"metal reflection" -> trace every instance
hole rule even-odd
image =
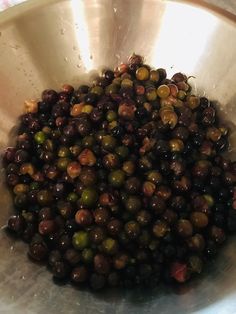
[[[91,48],[90,48],[88,27],[85,13],[86,11],[85,5],[85,1],[79,0],[71,0],[71,3],[70,3],[72,11],[71,10],[73,17],[73,21],[75,24],[75,28],[74,30],[77,41],[77,44],[79,48],[80,52],[80,57],[86,71],[88,72],[93,69],[93,64],[91,54]]]
[[[165,11],[162,17],[159,31],[159,35],[157,39],[154,47],[151,61],[152,63],[161,65],[169,69],[174,68],[169,73],[179,70],[183,71],[189,74],[193,73],[203,54],[207,54],[207,47],[212,37],[218,28],[218,18],[199,8],[194,8],[191,6],[178,3],[166,3]]]

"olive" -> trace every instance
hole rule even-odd
[[[103,135],[102,141],[101,143],[103,148],[108,151],[113,151],[116,145],[116,139],[110,135],[105,135],[104,137]]]
[[[27,193],[29,190],[29,186],[25,184],[18,184],[16,185],[15,185],[13,190],[14,194],[16,194]]]
[[[213,225],[210,231],[210,235],[213,240],[218,244],[220,244],[224,242],[226,238],[225,234],[223,229],[215,226]]]
[[[207,257],[210,258],[214,257],[215,256],[217,252],[217,248],[216,243],[212,240],[208,240],[205,248],[205,252]]]
[[[164,140],[158,140],[156,143],[156,153],[159,155],[163,155],[167,154],[170,150],[170,147],[168,142]]]
[[[101,225],[101,226],[106,225],[110,217],[109,211],[104,207],[100,207],[96,209],[94,213],[94,217],[96,224]]]
[[[124,160],[128,156],[129,152],[129,151],[128,147],[127,147],[123,145],[124,146],[119,146],[115,148],[115,151],[116,153],[119,157],[120,158]]]
[[[191,95],[187,97],[187,104],[189,107],[190,108],[193,110],[197,108],[200,104],[200,100],[199,97],[198,97],[194,95]]]
[[[231,185],[235,185],[236,181],[236,175],[228,171],[226,171],[224,175],[224,182],[227,183],[225,184],[229,186]]]
[[[158,187],[156,191],[156,195],[161,197],[161,198],[165,200],[169,200],[172,195],[172,192],[170,188],[166,186],[162,185]]]
[[[155,185],[159,185],[162,181],[162,177],[161,173],[156,170],[152,170],[148,172],[147,176],[147,180],[154,183]]]
[[[76,223],[77,223],[81,226],[86,226],[91,225],[93,221],[93,217],[90,211],[85,209],[81,209],[76,212],[75,219]]]
[[[66,158],[59,158],[57,161],[57,168],[62,171],[66,171],[68,166],[69,165],[71,161],[70,159],[65,157]]]
[[[75,221],[74,219],[70,219],[66,220],[66,222],[64,228],[65,226],[65,232],[70,235],[71,235],[76,231],[78,230],[78,226]]]
[[[58,95],[56,91],[47,89],[48,90],[44,90],[42,94],[42,100],[46,103],[50,104],[50,105],[54,104],[57,100],[58,99]]]
[[[11,186],[15,186],[19,181],[19,176],[13,173],[9,174],[8,173],[6,180],[8,185]]]
[[[43,242],[36,243],[32,242],[34,243],[30,243],[29,248],[29,256],[33,259],[37,261],[41,261],[46,259],[48,254],[48,249],[45,243]]]
[[[89,86],[85,85],[80,85],[78,89],[78,93],[81,94],[87,94],[89,90]]]
[[[97,95],[93,93],[89,92],[89,93],[85,95],[84,99],[85,103],[93,104],[95,103],[97,99]]]
[[[124,162],[122,167],[122,171],[123,170],[125,174],[129,176],[134,174],[135,170],[135,163],[133,161],[129,160],[128,160]]]
[[[177,211],[182,211],[186,206],[186,201],[184,197],[182,196],[173,196],[175,197],[171,198],[171,202],[170,204],[173,209]]]
[[[16,164],[20,164],[24,163],[28,161],[30,157],[29,158],[29,154],[26,150],[20,149],[21,150],[17,150],[14,155],[14,161]]]
[[[54,277],[58,279],[63,279],[67,276],[69,272],[69,268],[67,264],[63,261],[59,261],[55,263],[52,267],[52,272]]]
[[[102,206],[108,206],[110,207],[116,205],[118,200],[117,199],[117,195],[114,193],[107,193],[105,192],[101,194],[100,193],[99,202]]]
[[[77,162],[70,162],[67,166],[67,174],[73,179],[79,176],[81,171],[81,167],[79,163]]]
[[[113,83],[109,85],[108,85],[105,90],[105,94],[108,95],[117,94],[119,90],[119,86],[117,84]]]
[[[141,188],[141,184],[140,180],[136,177],[131,177],[127,179],[125,183],[125,188],[127,192],[131,194],[135,194],[139,192]]]
[[[214,200],[212,196],[208,194],[204,194],[203,196],[207,204],[210,208],[214,205]]]
[[[199,228],[205,228],[208,224],[208,218],[206,214],[199,212],[193,212],[190,217],[190,219],[194,227]]]
[[[54,187],[53,188],[53,196],[55,196],[57,198],[62,198],[64,196],[65,192],[65,185],[62,183],[56,183]]]
[[[70,248],[66,250],[63,256],[64,259],[72,266],[74,266],[78,264],[81,260],[81,256],[79,252],[72,248]]]
[[[54,210],[53,212],[52,208],[48,207],[44,207],[39,211],[38,216],[39,220],[48,220],[52,219],[54,215]]]
[[[141,226],[145,226],[149,224],[151,220],[151,218],[152,218],[150,213],[148,212],[150,211],[145,210],[141,210],[137,213],[136,217],[137,221]]]
[[[43,220],[39,223],[39,227],[38,229],[40,230],[38,230],[40,234],[45,235],[49,235],[47,234],[54,233],[56,230],[56,224],[54,220]]]
[[[73,245],[75,249],[80,250],[84,249],[85,248],[89,245],[89,236],[87,232],[85,231],[79,231],[75,233],[74,234],[72,240]]]
[[[83,185],[87,187],[95,185],[97,181],[96,173],[93,168],[87,167],[83,167],[80,173],[79,178]]]
[[[82,205],[89,207],[91,207],[96,204],[96,203],[98,199],[98,195],[97,191],[93,188],[87,188],[83,190],[80,201]]]
[[[157,71],[159,75],[159,81],[161,81],[165,80],[167,75],[166,70],[162,68],[158,68]]]
[[[76,157],[78,157],[78,156],[81,152],[82,151],[82,147],[78,145],[74,145],[72,146],[71,146],[69,150],[72,155]]]
[[[19,170],[19,168],[16,164],[12,163],[9,163],[6,168],[6,173],[9,174],[17,174]]]
[[[148,69],[149,68],[147,68],[143,66],[141,67],[139,67],[136,72],[136,78],[141,81],[148,80],[149,78],[150,73]]]
[[[68,234],[62,234],[57,240],[57,248],[61,251],[63,252],[70,248],[72,243],[71,238]]]
[[[201,123],[205,126],[209,126],[213,124],[215,121],[215,109],[212,107],[208,107],[205,109],[204,110],[202,114],[202,119]]]
[[[77,193],[73,192],[72,192],[68,194],[66,199],[68,200],[66,201],[73,203],[77,202],[78,198],[78,197]]]
[[[198,252],[202,252],[204,250],[205,246],[205,241],[204,237],[200,234],[195,234],[195,235],[188,239],[187,242],[188,245],[191,250]]]
[[[195,164],[192,171],[194,176],[202,177],[206,177],[208,174],[210,170],[210,164],[209,162],[205,160],[201,160],[196,163]]]
[[[129,196],[126,201],[125,204],[126,210],[132,213],[139,211],[142,205],[142,203],[139,197],[134,195],[133,196]]]
[[[184,144],[182,140],[178,139],[171,139],[169,142],[169,144],[171,152],[179,152],[183,151],[184,147]]]
[[[160,197],[156,195],[155,195],[151,197],[149,202],[149,206],[152,211],[157,215],[162,214],[166,208],[166,205],[164,200]]]
[[[8,221],[8,229],[13,232],[19,235],[23,233],[24,230],[26,225],[25,223],[25,219],[20,215],[14,215],[10,217]]]
[[[150,87],[146,89],[146,97],[148,101],[152,101],[156,100],[157,96],[157,93],[155,88],[154,87]]]
[[[90,248],[85,248],[84,250],[83,248],[82,255],[82,261],[86,264],[91,264],[93,260],[94,256],[94,251]]]
[[[62,255],[60,251],[58,250],[52,250],[49,254],[48,258],[48,262],[51,267],[57,263],[58,262],[62,260]]]
[[[143,57],[139,55],[137,55],[134,53],[129,57],[128,62],[128,64],[131,70],[132,70],[136,68],[136,66],[139,66],[143,64]]]
[[[189,135],[189,132],[187,128],[182,126],[178,126],[180,127],[176,127],[173,132],[173,136],[178,139],[182,140],[184,142],[188,139]]]
[[[82,265],[78,266],[76,266],[72,271],[70,277],[73,283],[78,284],[83,283],[87,280],[88,276],[88,272],[86,267]]]
[[[86,119],[82,119],[84,120],[80,120],[77,125],[77,130],[81,136],[84,136],[89,135],[89,134],[91,130],[91,126],[90,122]]]
[[[163,238],[169,230],[169,228],[166,222],[164,221],[158,220],[160,221],[158,221],[153,225],[153,229],[152,230],[155,237],[159,238]]]
[[[112,127],[111,132],[112,135],[117,138],[122,138],[124,136],[124,132],[125,132],[123,127],[118,125],[114,125],[116,126]]]
[[[107,275],[110,271],[110,264],[108,258],[107,258],[102,254],[96,254],[94,258],[94,267],[95,271],[99,274]]]
[[[98,226],[95,227],[90,231],[89,236],[91,242],[97,244],[101,243],[104,239],[105,237],[105,233],[103,228]]]
[[[106,118],[108,122],[110,122],[115,121],[118,117],[116,111],[112,110],[109,110],[106,115]]]
[[[156,189],[156,185],[153,183],[149,181],[145,181],[143,184],[142,189],[143,194],[148,197],[151,197],[154,193]]]
[[[90,115],[90,119],[95,123],[97,123],[101,121],[103,117],[103,112],[97,108],[95,108],[91,111]]]
[[[73,211],[74,213],[72,206],[69,202],[59,201],[57,204],[57,208],[60,214],[64,219],[68,219],[72,217],[73,215]]]
[[[52,195],[50,192],[51,191],[46,190],[42,190],[37,193],[37,199],[38,203],[42,206],[46,206],[50,204],[53,200]]]
[[[179,180],[175,180],[173,183],[173,186],[177,192],[181,193],[188,192],[191,187],[191,182],[189,178],[185,176],[182,176]]]
[[[114,255],[113,265],[115,269],[120,270],[125,268],[128,263],[129,259],[129,256],[123,253],[120,253],[115,256]]]
[[[160,79],[160,75],[158,71],[156,70],[151,70],[150,73],[150,80],[154,82],[158,82]]]
[[[117,240],[116,240],[112,238],[105,238],[102,243],[102,249],[104,253],[109,255],[113,255],[117,253],[119,246],[118,248],[118,244]]]
[[[139,169],[144,172],[145,172],[153,168],[153,162],[151,158],[147,156],[142,156],[139,160]],[[133,175],[133,173],[135,169],[135,167],[132,173]]]
[[[164,85],[160,85],[157,89],[157,95],[161,98],[167,98],[170,94],[170,89],[168,85],[162,84]]]
[[[140,226],[137,222],[133,221],[130,221],[126,223],[124,229],[125,227],[125,231],[127,235],[130,239],[134,239],[137,238],[140,233]]]
[[[176,226],[177,233],[182,237],[185,238],[191,237],[193,232],[193,227],[190,221],[185,219],[181,219],[177,221]]]
[[[78,159],[81,165],[86,166],[94,166],[96,162],[96,157],[94,153],[89,149],[86,148],[79,154]]]
[[[28,198],[27,194],[23,193],[16,195],[16,197],[14,199],[14,205],[19,208],[23,208],[27,205],[28,199]]]
[[[107,70],[103,72],[103,76],[109,81],[113,80],[114,76],[114,72],[111,70]]]
[[[119,158],[117,154],[109,153],[110,154],[106,154],[103,158],[103,163],[104,167],[108,169],[109,170],[118,168],[119,164]]]
[[[6,163],[13,162],[15,159],[15,154],[17,150],[15,149],[17,148],[11,147],[7,147],[9,148],[5,149],[3,159],[4,157],[4,161],[8,162]]]
[[[117,188],[122,186],[124,183],[125,179],[125,175],[124,171],[120,170],[115,170],[111,172],[110,173],[108,177],[109,182],[112,186]]]
[[[120,220],[116,219],[112,219],[112,221],[111,219],[107,225],[107,229],[108,233],[112,236],[118,236],[122,228],[122,224]]]

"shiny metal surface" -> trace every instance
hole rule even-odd
[[[34,0],[13,8],[0,14],[0,149],[13,142],[14,128],[18,115],[22,112],[24,99],[39,97],[42,90],[48,87],[59,88],[62,83],[71,83],[77,86],[95,74],[94,69],[100,69],[104,66],[114,66],[134,52],[144,55],[147,63],[167,68],[169,75],[177,71],[183,71],[196,77],[191,80],[198,94],[204,94],[218,101],[222,110],[222,114],[232,127],[232,156],[236,151],[236,134],[235,130],[236,112],[234,108],[236,99],[236,17],[228,13],[204,8],[201,1],[180,2],[155,0],[72,0],[68,1]],[[232,238],[223,249],[221,254],[203,275],[201,278],[178,288],[169,288],[159,287],[153,291],[109,291],[105,293],[93,294],[87,291],[79,291],[67,285],[60,287],[53,284],[50,275],[45,268],[29,262],[26,255],[26,245],[11,239],[1,229],[0,234],[0,314],[65,313],[131,313],[169,313],[182,314],[186,313],[229,314],[236,313],[236,239]],[[8,215],[12,211],[10,197],[5,187],[1,176],[0,187],[1,197],[0,226],[4,225]]]

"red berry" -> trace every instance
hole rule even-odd
[[[189,277],[188,271],[187,269],[187,265],[182,263],[176,262],[171,265],[171,267],[170,272],[172,277],[177,281],[181,283],[186,282]]]

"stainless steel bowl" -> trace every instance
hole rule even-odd
[[[0,14],[0,148],[2,149],[14,140],[14,126],[22,110],[25,99],[39,97],[42,90],[48,87],[59,88],[62,83],[71,83],[77,86],[95,74],[94,69],[98,70],[105,66],[115,66],[134,52],[144,55],[148,64],[167,68],[169,75],[178,70],[194,76],[192,82],[198,94],[204,94],[218,101],[224,117],[232,127],[231,140],[232,144],[231,155],[235,155],[236,146],[235,125],[236,112],[234,107],[236,99],[236,17],[210,6],[206,7],[201,6],[201,1],[183,2],[152,0],[70,0],[66,1],[44,0],[34,0],[20,5]],[[26,256],[26,245],[8,238],[2,228],[0,232],[0,313],[18,314],[39,313],[148,313],[199,313],[230,314],[236,313],[236,262],[235,239],[231,238],[219,256],[200,278],[178,288],[169,288],[159,287],[152,291],[135,290],[129,291],[109,291],[105,293],[93,294],[87,291],[80,291],[68,285],[59,287],[52,283],[51,276],[45,268],[29,262]],[[1,177],[0,186],[1,195],[0,224],[3,227],[12,208],[10,196]]]

